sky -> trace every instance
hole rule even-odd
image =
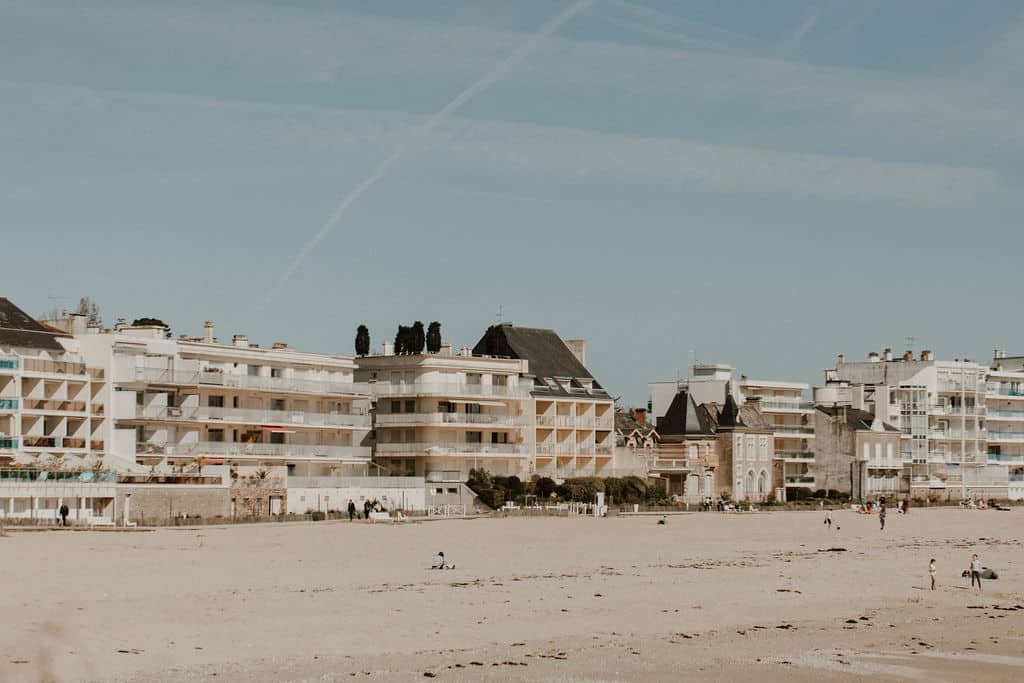
[[[5,257],[1,293],[35,315],[89,296],[99,303],[105,323],[151,315],[196,336],[211,318],[222,341],[239,332],[264,346],[279,340],[304,350],[351,355],[356,325],[368,325],[374,347],[413,320],[442,322],[445,340],[471,346],[495,320],[555,329],[565,338],[586,338],[590,370],[625,406],[646,404],[648,382],[684,376],[691,361],[729,363],[750,377],[818,383],[839,352],[854,360],[883,347],[931,349],[941,358],[989,359],[994,348],[1024,355],[1024,191],[1024,7],[1016,0],[822,0],[708,0],[517,0],[218,2],[0,2],[0,242]]]

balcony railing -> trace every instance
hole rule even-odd
[[[1024,432],[994,431],[988,431],[988,440],[994,442],[1024,442]]]
[[[527,454],[525,447],[515,444],[469,443],[432,443],[412,442],[410,443],[379,443],[376,447],[377,452],[383,454],[394,454],[398,453],[425,456],[458,456],[467,455],[490,456],[519,456]]]
[[[929,407],[929,413],[934,415],[957,416],[984,416],[986,412],[985,406],[967,406],[963,407],[947,404],[936,404]]]
[[[814,452],[794,451],[775,451],[775,457],[787,460],[798,460],[807,461],[814,460],[815,456]]]
[[[525,398],[529,396],[529,392],[521,388],[518,383],[507,385],[490,385],[467,383],[445,382],[419,382],[394,384],[386,382],[378,382],[367,385],[374,396],[383,397],[414,396],[421,395],[491,397],[500,398]]]
[[[768,411],[789,410],[810,411],[814,409],[814,402],[801,399],[790,399],[790,400],[774,398],[775,399],[761,399],[759,404],[762,410]]]
[[[30,358],[22,358],[22,367],[24,372],[32,372],[54,374],[87,375],[85,363],[77,363]]]
[[[990,433],[985,430],[976,431],[968,431],[962,432],[958,430],[949,430],[945,431],[937,430],[929,431],[929,438],[933,440],[944,440],[948,441],[955,440],[983,440],[987,438]]]
[[[0,438],[0,449],[17,449],[19,441],[17,438],[8,437]]]
[[[997,384],[989,384],[985,392],[989,395],[1016,397],[1024,397],[1024,388],[1005,387]]]
[[[688,471],[694,469],[694,462],[685,458],[676,459],[658,458],[650,461],[649,469],[657,471]]]
[[[9,399],[5,398],[0,400],[0,410],[17,410],[19,403],[18,399]]]
[[[991,463],[1024,463],[1024,454],[1010,454],[988,453],[987,456],[987,461]]]
[[[137,455],[163,455],[193,457],[222,457],[240,459],[264,458],[271,457],[286,460],[290,458],[318,458],[353,461],[368,461],[372,453],[368,447],[321,445],[223,442],[203,442],[184,444],[147,443],[137,443],[136,450]]]
[[[521,426],[524,419],[516,416],[479,413],[451,413],[436,412],[432,413],[408,413],[376,414],[376,425],[382,427],[398,425],[421,425],[425,426],[446,425],[485,425],[511,427]]]
[[[57,448],[57,439],[54,437],[37,437],[27,436],[22,439],[24,448]]]
[[[1012,474],[1007,478],[1011,482],[1024,482],[1024,474]]]
[[[809,435],[813,436],[814,432],[814,427],[810,426],[790,425],[772,425],[772,428],[775,433],[786,434],[794,434],[804,436]]]
[[[319,427],[370,427],[370,419],[368,415],[341,413],[317,413],[313,412],[207,407],[182,407],[164,406],[154,407],[136,406],[135,418],[150,420],[217,422],[236,424],[304,426]]]
[[[996,420],[1017,420],[1024,421],[1024,411],[1003,410],[995,409],[989,409],[987,412],[988,419],[991,421]]]
[[[0,358],[0,369],[17,369],[19,365],[18,359],[14,358]]]
[[[82,412],[86,412],[86,403],[82,401],[54,400],[30,399],[23,399],[23,410],[32,411]]]
[[[814,484],[815,480],[815,476],[785,476],[785,483],[790,484]]]
[[[162,370],[162,369],[138,368],[128,381],[181,386],[213,386],[274,392],[305,393],[324,395],[369,395],[366,384],[336,382],[324,380],[311,380],[255,376],[206,371],[200,372]]]

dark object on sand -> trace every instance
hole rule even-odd
[[[818,552],[846,552],[847,550],[846,548],[838,547],[831,547],[824,549],[819,549]]]

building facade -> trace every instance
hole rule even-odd
[[[1007,467],[1007,498],[1014,500],[1024,500],[1024,356],[1007,357],[1004,353],[996,351],[986,378],[985,402],[988,431],[987,461],[989,465]]]
[[[882,496],[889,497],[909,494],[909,489],[902,477],[903,463],[900,453],[901,433],[899,429],[886,423],[875,413],[846,406],[818,407],[814,413],[816,434],[814,472],[821,489],[849,495],[856,500],[868,500]]]
[[[813,490],[817,488],[814,473],[814,444],[815,434],[814,403],[806,397],[811,387],[805,383],[750,379],[743,375],[739,383],[739,389],[745,402],[757,400],[760,412],[773,429],[772,445],[773,449],[773,485],[784,490],[778,492],[780,498],[785,499],[787,490],[799,488]]]

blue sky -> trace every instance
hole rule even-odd
[[[700,361],[729,362],[753,377],[818,382],[839,351],[855,358],[913,336],[941,356],[987,359],[995,346],[1023,354],[1024,202],[1024,11],[1019,2],[990,0],[640,2],[592,0],[483,91],[425,132],[430,117],[487,74],[572,2],[103,2],[0,2],[0,211],[5,259],[3,293],[34,314],[88,295],[100,302],[105,318],[155,316],[195,335],[211,317],[222,340],[237,332],[265,344],[279,339],[308,350],[350,354],[356,324],[367,323],[376,346],[401,322],[441,320],[448,340],[472,345],[502,306],[507,320],[589,339],[590,368],[624,403],[646,402],[646,382],[685,373],[692,349]],[[315,245],[283,286],[276,283],[347,195],[399,149],[403,154]]]

